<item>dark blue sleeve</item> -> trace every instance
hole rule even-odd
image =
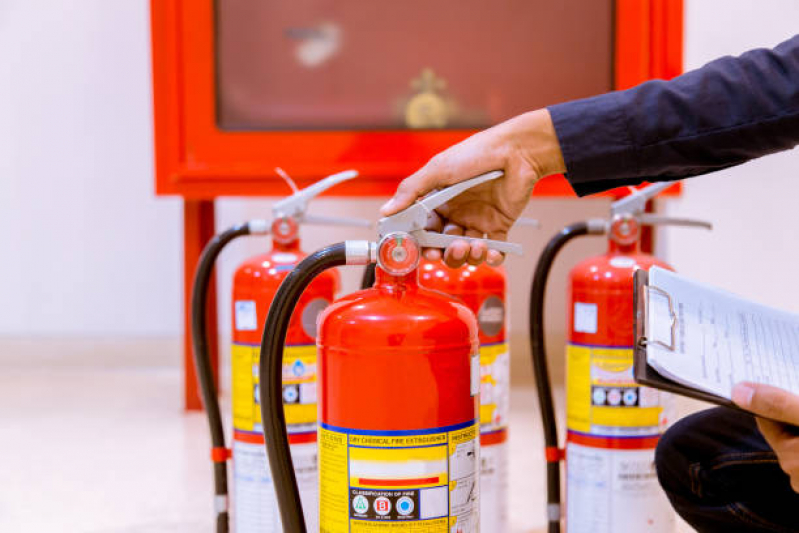
[[[737,57],[724,57],[669,81],[655,80],[630,89],[549,107],[567,168],[567,178],[578,195],[586,195],[620,186],[637,184],[643,181],[662,181],[694,176],[737,165],[767,154],[792,148],[799,143],[799,35],[772,49],[756,49]]]

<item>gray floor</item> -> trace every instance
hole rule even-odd
[[[206,422],[200,413],[184,414],[180,404],[181,373],[175,355],[168,365],[156,353],[164,349],[163,343],[108,341],[0,341],[0,470],[0,531],[92,533],[212,532],[211,482]],[[534,392],[530,387],[513,390],[511,424],[511,533],[529,533],[545,526],[542,446]],[[168,350],[174,355],[178,353],[173,343]]]

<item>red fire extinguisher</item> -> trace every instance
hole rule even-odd
[[[317,342],[319,353],[320,531],[328,533],[362,533],[380,531],[479,532],[479,349],[476,319],[469,309],[450,296],[418,286],[418,267],[422,247],[444,247],[458,237],[424,231],[428,212],[466,189],[502,175],[497,171],[431,194],[404,211],[380,220],[380,244],[349,241],[320,250],[303,261],[282,283],[267,317],[261,348],[260,371],[262,376],[261,405],[267,449],[285,532],[298,533],[307,531],[292,463],[281,404],[280,361],[290,316],[302,291],[324,270],[344,264],[378,263],[375,286],[336,301],[320,315]],[[518,245],[486,240],[490,247],[505,252],[520,253]]]
[[[226,463],[232,452],[234,528],[237,533],[277,533],[281,528],[271,479],[265,457],[259,401],[259,383],[258,362],[262,323],[281,282],[306,255],[300,250],[299,225],[305,223],[368,226],[366,221],[322,217],[306,214],[307,204],[315,196],[342,181],[356,177],[358,172],[346,171],[326,178],[303,190],[297,190],[292,181],[279,170],[296,193],[274,204],[272,222],[257,220],[231,229],[214,238],[205,249],[195,277],[193,301],[193,338],[195,359],[205,406],[209,419],[214,447],[212,453],[215,469],[217,532],[228,531],[228,514]],[[338,271],[330,270],[317,277],[301,296],[288,328],[281,375],[283,402],[297,477],[308,514],[307,521],[316,525],[317,477],[317,367],[315,342],[317,315],[332,302],[339,285]],[[223,247],[235,237],[249,234],[272,234],[272,250],[246,260],[235,272],[232,293],[233,318],[231,355],[233,439],[232,451],[227,450],[211,372],[205,333],[205,299],[213,265]]]
[[[658,439],[671,421],[671,399],[668,394],[636,384],[633,378],[633,273],[654,266],[671,268],[653,256],[640,251],[641,226],[654,224],[711,227],[707,222],[670,218],[645,213],[646,202],[672,183],[658,183],[633,192],[612,205],[610,220],[590,220],[568,226],[551,239],[541,255],[535,271],[530,308],[530,329],[533,361],[546,444],[549,533],[560,532],[560,461],[566,456],[566,526],[569,533],[589,533],[623,531],[666,533],[674,530],[674,515],[658,484],[654,470],[654,452]],[[575,266],[569,275],[570,297],[568,316],[567,373],[567,431],[565,452],[559,446],[544,343],[543,305],[547,279],[555,256],[568,241],[579,236],[608,234],[609,246],[606,254],[588,259]]]
[[[457,297],[472,311],[477,318],[480,360],[480,516],[481,530],[485,533],[503,533],[508,531],[508,451],[507,447],[510,394],[510,363],[507,339],[506,296],[506,275],[503,267],[493,267],[483,263],[478,266],[467,265],[456,269],[450,268],[441,261],[430,261],[422,258],[419,267],[419,281],[422,286]]]

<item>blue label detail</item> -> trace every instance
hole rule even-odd
[[[413,430],[366,430],[346,428],[335,426],[320,422],[320,426],[327,430],[354,435],[379,436],[404,436],[425,435],[455,431],[469,427],[476,424],[477,420],[473,419],[472,420],[458,424],[442,427]]]

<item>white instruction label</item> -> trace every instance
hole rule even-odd
[[[596,304],[585,303],[579,302],[575,302],[574,307],[573,319],[574,325],[574,331],[593,334],[597,333],[598,317],[598,309]]]
[[[573,443],[567,443],[567,529],[569,533],[607,533],[628,532],[673,533],[675,524],[674,514],[664,492],[658,484],[654,466],[654,449],[622,450],[594,448]]]
[[[238,533],[278,533],[282,531],[276,497],[263,443],[251,443],[234,440],[233,445],[234,492],[233,497],[233,514],[234,530]],[[318,531],[318,489],[317,442],[291,444],[291,452],[307,525],[309,531]]]
[[[239,331],[255,331],[258,327],[257,321],[256,304],[254,300],[240,300],[235,302],[234,307],[235,328]]]

